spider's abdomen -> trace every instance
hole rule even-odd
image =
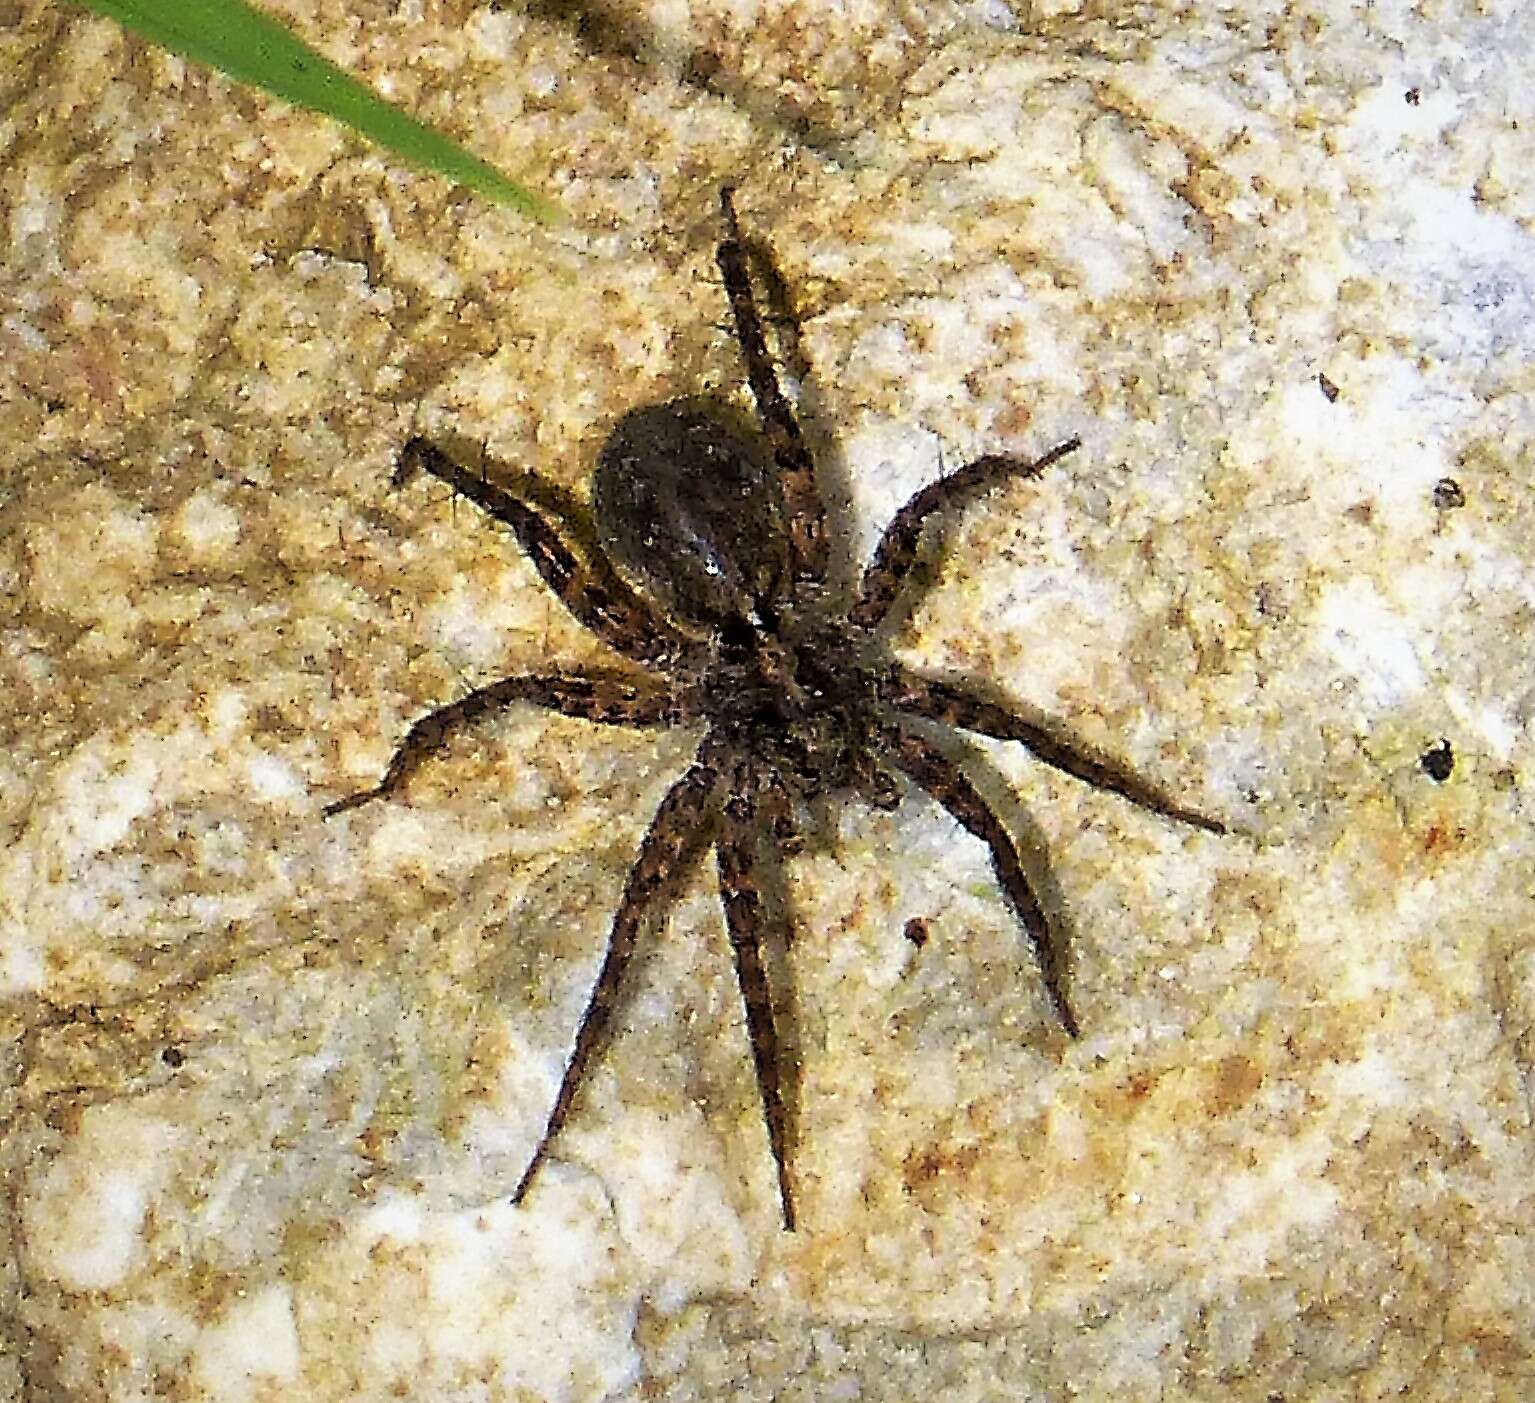
[[[760,435],[722,405],[692,400],[635,410],[618,422],[601,451],[594,479],[593,502],[597,525],[612,553],[626,570],[640,578],[677,617],[706,625],[750,615],[772,601],[786,575],[788,554],[782,487],[771,453]]]

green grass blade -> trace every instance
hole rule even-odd
[[[281,99],[340,121],[370,140],[457,183],[542,220],[557,218],[557,208],[374,94],[274,20],[241,0],[80,0],[85,5],[177,54],[209,65],[242,82],[252,84]]]

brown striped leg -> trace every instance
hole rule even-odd
[[[762,955],[764,908],[755,877],[757,835],[755,823],[756,799],[750,767],[744,761],[735,765],[722,831],[715,848],[730,941],[744,1006],[754,1065],[770,1146],[776,1168],[783,1226],[787,1232],[795,1230],[795,1211],[788,1171],[787,1120],[781,1086],[781,1061],[771,993]]]
[[[715,255],[724,281],[753,396],[782,477],[788,520],[791,576],[796,581],[820,582],[826,578],[829,553],[826,515],[812,460],[792,410],[782,391],[765,338],[761,317],[756,305],[730,186],[720,192],[725,235]]]
[[[882,699],[897,709],[996,738],[1021,742],[1035,757],[1063,772],[1157,814],[1218,835],[1228,832],[1224,823],[1187,808],[1166,793],[1075,738],[1068,738],[1056,725],[1027,717],[1018,711],[975,696],[947,682],[923,678],[898,668],[881,687]]]
[[[1006,455],[987,455],[942,477],[916,493],[890,522],[862,579],[859,596],[850,613],[850,622],[857,628],[871,632],[884,620],[916,562],[924,528],[933,514],[962,503],[1007,479],[1034,477],[1080,446],[1080,439],[1074,436],[1033,461]]]
[[[477,690],[422,717],[411,726],[378,785],[325,806],[323,813],[327,818],[375,800],[393,797],[425,762],[444,748],[450,736],[492,712],[523,701],[584,720],[636,726],[666,724],[687,719],[692,702],[660,685],[646,685],[612,675],[585,676],[547,675],[508,678]]]
[[[877,754],[867,747],[854,750],[852,758],[854,783],[860,794],[876,809],[889,812],[899,807],[904,797],[900,783],[881,762]]]
[[[756,793],[767,828],[783,855],[793,857],[803,851],[805,845],[792,797],[782,778],[775,770],[767,769],[761,775]]]
[[[604,959],[577,1031],[574,1046],[545,1129],[511,1199],[514,1204],[522,1201],[550,1146],[567,1119],[575,1095],[591,1062],[604,1045],[622,978],[630,962],[642,923],[657,897],[674,882],[711,818],[711,803],[719,772],[710,764],[700,760],[668,792],[654,815],[629,874],[612,926]]]
[[[460,464],[423,438],[413,438],[402,448],[396,472],[397,481],[418,467],[444,482],[510,528],[542,578],[576,618],[616,651],[643,663],[662,663],[685,652],[690,645],[654,608],[625,583],[602,554],[594,548],[578,555],[551,517],[555,515],[544,503],[536,506]]]
[[[1033,944],[1053,1009],[1068,1035],[1077,1036],[1078,1026],[1065,994],[1065,954],[1025,875],[1014,841],[979,792],[959,768],[929,742],[911,732],[889,726],[881,736],[889,757],[908,777],[945,807],[967,830],[987,844],[1000,885]]]

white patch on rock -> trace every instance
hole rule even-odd
[[[23,1186],[21,1200],[24,1247],[30,1270],[71,1291],[97,1291],[119,1286],[140,1264],[145,1246],[145,1218],[168,1170],[175,1129],[163,1121],[143,1119],[133,1107],[101,1105],[85,1110],[78,1129],[43,1173],[37,1187]]]
[[[193,1373],[209,1395],[223,1403],[244,1403],[258,1396],[258,1388],[267,1381],[283,1384],[292,1384],[299,1378],[301,1357],[292,1290],[282,1283],[272,1283],[237,1300],[199,1336],[192,1351]]]
[[[1316,642],[1320,651],[1332,660],[1340,676],[1356,682],[1361,703],[1372,713],[1401,704],[1424,687],[1426,680],[1418,649],[1417,628],[1411,620],[1396,609],[1367,578],[1357,577],[1333,585],[1324,592],[1316,612]]]

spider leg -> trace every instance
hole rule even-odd
[[[715,850],[730,940],[747,1022],[758,1087],[777,1176],[783,1225],[786,1231],[795,1230],[795,1207],[788,1173],[787,1120],[781,1084],[781,1060],[771,992],[762,956],[764,907],[755,876],[757,837],[755,822],[757,806],[754,777],[745,762],[736,765],[731,794],[724,807],[725,820]]]
[[[881,688],[882,700],[900,710],[995,738],[1021,742],[1036,758],[1067,774],[1164,817],[1219,835],[1227,833],[1226,824],[1185,807],[1167,793],[1050,723],[1024,715],[1021,711],[973,695],[950,683],[924,678],[898,668]]]
[[[853,627],[871,633],[885,619],[911,572],[917,557],[924,529],[933,514],[964,502],[1009,478],[1036,477],[1061,458],[1080,447],[1080,439],[1074,436],[1033,461],[1009,455],[987,455],[943,476],[920,490],[906,503],[888,525],[863,576],[849,619]]]
[[[855,788],[878,810],[889,812],[899,807],[903,797],[899,782],[880,761],[876,753],[865,746],[853,751],[853,777]]]
[[[573,1049],[545,1128],[511,1200],[516,1205],[522,1201],[549,1148],[566,1121],[576,1093],[591,1062],[605,1042],[619,987],[632,957],[641,925],[656,898],[675,881],[710,818],[710,803],[718,781],[718,771],[708,761],[699,761],[669,790],[652,819],[629,875],[613,922],[603,962],[579,1024]]]
[[[1066,955],[1028,881],[1013,838],[962,770],[926,739],[896,727],[886,727],[880,737],[889,758],[918,786],[931,795],[969,831],[988,845],[999,883],[1033,944],[1053,1010],[1067,1033],[1075,1038],[1079,1030],[1065,993]]]
[[[591,677],[540,675],[508,678],[471,692],[459,700],[437,709],[415,721],[396,751],[378,785],[327,805],[322,814],[328,818],[378,799],[393,797],[425,762],[444,748],[450,736],[491,712],[524,701],[573,717],[595,722],[641,726],[684,721],[691,710],[691,699],[654,684],[642,684],[607,673]]]
[[[509,527],[544,581],[578,620],[618,652],[643,663],[662,664],[691,646],[659,613],[623,581],[606,557],[593,546],[579,554],[567,540],[557,513],[547,503],[536,504],[466,468],[427,440],[417,437],[409,440],[401,451],[396,472],[397,481],[419,467],[445,483]]]
[[[805,843],[794,808],[794,802],[781,776],[773,768],[768,768],[760,776],[756,794],[769,831],[783,854],[792,857],[803,851]]]
[[[733,188],[726,186],[720,192],[725,235],[716,252],[747,371],[748,381],[781,475],[788,518],[791,581],[824,581],[828,567],[829,545],[825,508],[816,480],[814,466],[794,413],[783,393],[764,335],[762,318],[757,307],[733,201]]]

